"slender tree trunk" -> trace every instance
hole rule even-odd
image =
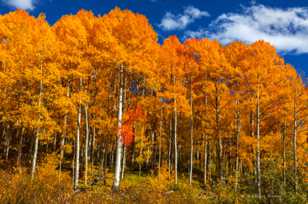
[[[5,160],[8,161],[10,147],[11,133],[10,127],[8,124],[8,126],[5,137],[6,143],[5,141],[6,145],[4,146],[6,146],[5,149]]]
[[[156,137],[155,132],[153,129],[151,132],[151,145],[152,159],[150,168],[154,169],[155,167],[157,157],[156,150],[156,139],[157,135]],[[149,157],[148,160],[150,159]]]
[[[88,106],[87,104],[84,106],[85,110],[85,122],[86,132],[85,143],[85,147],[84,151],[85,157],[84,169],[85,169],[84,175],[84,179],[85,185],[87,185],[88,175],[88,163],[89,155],[88,157],[89,149],[88,150],[89,142],[89,123],[88,110]]]
[[[57,147],[57,134],[54,134],[53,148],[53,151],[55,151]]]
[[[194,146],[193,133],[193,116],[194,112],[193,111],[193,104],[192,87],[192,78],[190,78],[190,106],[191,110],[190,125],[190,143],[191,141],[190,148],[190,165],[189,178],[189,182],[190,186],[192,182],[193,164],[193,154],[194,148],[193,144]]]
[[[207,181],[207,174],[208,158],[208,146],[207,135],[205,132],[204,139],[204,169],[203,182],[206,187]]]
[[[256,129],[257,143],[256,156],[256,160],[257,166],[256,164],[257,176],[257,180],[258,194],[258,198],[261,199],[261,174],[260,159],[261,161],[260,154],[260,88],[258,83],[257,98],[256,116]]]
[[[283,154],[282,152],[283,156],[282,154],[283,160],[283,185],[285,189],[286,185],[286,146],[285,139],[287,135],[287,125],[285,120],[284,124],[282,136],[282,142]]]
[[[20,135],[19,140],[18,152],[17,161],[17,167],[20,167],[21,165],[22,153],[23,143],[23,139],[24,129],[22,126]]]
[[[203,181],[205,186],[207,185],[208,165],[208,136],[206,132],[205,132],[204,137],[204,170]],[[204,97],[205,100],[204,101],[205,110],[204,115],[207,116],[207,112],[208,98],[207,94],[205,92]],[[207,124],[206,126],[205,124],[205,131],[206,131]],[[207,79],[207,75],[206,74],[205,79]]]
[[[160,179],[161,169],[161,164],[162,148],[162,136],[163,120],[163,108],[161,108],[160,111],[160,120],[159,135],[159,151],[158,166],[158,176]]]
[[[237,107],[236,114],[236,167],[235,184],[235,191],[237,194],[238,190],[239,176],[239,145],[241,129],[241,123],[240,114],[239,105],[239,101],[237,98],[236,103]]]
[[[75,174],[76,176],[75,171],[75,166],[76,152],[76,143],[74,140],[73,145],[74,149],[73,154],[72,167],[71,165],[72,169],[72,185],[75,186]]]
[[[91,175],[93,175],[93,171],[94,161],[95,158],[94,157],[95,144],[96,140],[95,142],[96,136],[96,130],[95,126],[94,125],[92,129],[93,129],[92,139],[91,143],[92,141],[91,156]],[[105,152],[104,150],[104,155],[103,155],[105,158]]]
[[[297,166],[297,119],[296,100],[294,96],[293,103],[293,139],[292,143],[293,145],[292,149],[293,153],[293,165],[294,183],[294,188],[295,192],[297,192],[298,184]]]
[[[37,132],[35,136],[34,151],[32,162],[31,178],[32,181],[34,178],[36,166],[37,158],[38,147],[39,139],[39,130],[37,130]]]
[[[123,109],[124,97],[123,99],[124,85],[124,69],[122,64],[120,67],[120,74],[119,72],[120,78],[119,96],[118,113],[118,128],[117,139],[116,156],[115,175],[113,185],[113,191],[118,191],[120,186],[121,173],[121,169],[122,151],[123,142],[122,133],[122,125]]]
[[[135,156],[136,152],[135,143],[135,136],[133,138],[132,149],[131,164],[134,164],[135,162]],[[135,134],[136,136],[136,133],[135,122],[133,125],[134,136]]]
[[[7,129],[6,125],[4,125],[2,133],[2,138],[3,138],[5,142],[5,146],[7,146],[6,141],[7,143],[7,138],[6,140],[7,136],[6,137],[7,132],[6,134]],[[6,153],[5,148],[3,150],[3,156],[5,159],[6,155],[5,157]]]
[[[220,95],[218,85],[216,82],[215,86],[216,92],[215,100],[216,106],[215,111],[216,111],[215,115],[216,119],[216,136],[218,141],[217,142],[217,167],[216,171],[218,182],[221,182],[223,179],[222,159],[222,140],[220,132],[220,111],[221,113],[220,106]]]
[[[68,116],[69,115],[65,114],[64,119],[64,128],[63,133],[60,144],[60,153],[59,170],[59,180],[61,180],[60,177],[62,170],[62,165],[64,154],[64,149],[65,139],[67,134],[67,130]],[[70,88],[68,84],[67,87],[67,92],[66,96],[69,97],[70,95]]]
[[[175,95],[174,97],[174,166],[175,170],[174,168],[175,174],[175,184],[179,183],[178,182],[178,158],[177,141],[177,100]],[[174,77],[174,87],[175,85],[175,81],[176,83],[175,75]]]
[[[211,169],[212,163],[212,158],[211,147],[210,142],[208,139],[207,154],[207,183],[210,184],[211,187],[213,185],[212,172],[212,167]]]
[[[172,123],[173,125],[172,116],[170,119],[169,135],[169,140],[168,155],[168,167],[169,179],[171,176],[172,167],[171,165],[171,161],[172,157],[171,159],[172,144],[172,125],[173,127]]]
[[[62,136],[60,144],[60,152],[59,167],[59,181],[61,180],[60,178],[62,170],[62,165],[64,156],[64,152],[65,138],[66,137]]]
[[[40,135],[41,129],[40,127],[36,129],[35,139],[34,150],[32,162],[31,179],[32,181],[34,178],[36,167],[37,158],[38,150],[39,137]],[[40,109],[42,101],[43,87],[43,67],[41,63],[40,68],[41,76],[42,78],[40,80],[39,93],[38,106]],[[41,115],[39,112],[39,122],[41,119]]]
[[[76,140],[76,144],[75,165],[75,172],[74,187],[75,191],[78,187],[79,180],[79,176],[80,158],[80,136],[81,114],[81,105],[80,103],[78,108],[77,123],[77,127]]]
[[[121,178],[122,181],[124,177],[124,175],[126,164],[126,147],[124,144],[123,149],[123,157],[122,161],[123,159],[122,163]]]
[[[101,175],[103,179],[104,185],[106,180],[105,175],[105,170],[106,166],[105,168],[106,152],[106,147],[104,144],[103,147],[101,161]]]
[[[76,159],[75,166],[75,172],[74,187],[75,191],[78,187],[79,179],[80,158],[80,141],[81,123],[82,112],[81,107],[81,101],[79,101],[78,108],[77,119],[77,123],[76,140],[76,156],[75,161]],[[82,79],[80,79],[80,91],[82,88]]]

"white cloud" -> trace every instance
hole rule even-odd
[[[188,25],[192,23],[197,19],[199,19],[203,17],[208,17],[209,15],[209,13],[208,12],[199,10],[199,9],[192,6],[189,6],[185,8],[183,14],[176,14],[178,15],[168,12],[166,13],[161,21],[160,25],[159,25],[162,29],[167,31],[174,30],[178,30],[185,29]]]
[[[34,0],[3,0],[3,2],[13,7],[26,10],[33,10],[34,8]]]
[[[184,35],[184,39],[189,38],[201,38],[205,37],[210,33],[207,30],[202,28],[203,29],[201,29],[194,31],[191,30],[185,31]]]
[[[231,13],[223,14],[216,19],[209,27],[210,32],[203,29],[196,31],[187,31],[185,34],[186,37],[203,37],[205,36],[217,39],[225,44],[236,40],[251,43],[261,39],[267,41],[277,48],[278,51],[287,53],[289,52],[304,53],[308,53],[308,8],[291,8],[283,9],[268,7],[261,5],[253,5],[241,13]]]

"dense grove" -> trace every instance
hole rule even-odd
[[[293,67],[285,62],[271,45],[261,40],[249,45],[237,41],[223,47],[218,41],[206,39],[186,39],[183,43],[175,36],[168,37],[161,45],[157,39],[157,35],[145,16],[116,8],[104,16],[96,16],[90,12],[81,10],[75,15],[65,15],[50,27],[43,14],[34,17],[20,10],[0,16],[0,136],[1,140],[0,183],[0,201],[4,203],[43,203],[47,200],[55,203],[88,202],[92,203],[109,202],[197,203],[201,202],[244,202],[303,203],[307,201],[307,179],[308,91]]]

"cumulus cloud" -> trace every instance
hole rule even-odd
[[[184,35],[184,39],[189,38],[201,38],[205,37],[209,35],[209,33],[206,29],[202,28],[203,29],[195,30],[196,31],[191,30],[185,31]]]
[[[3,0],[3,2],[10,6],[21,9],[28,10],[33,10],[34,8],[34,0]]]
[[[201,11],[201,10],[192,6],[189,6],[185,8],[182,14],[175,14],[168,12],[165,14],[159,26],[164,30],[168,31],[173,30],[178,30],[185,29],[188,25],[192,23],[197,19],[199,19],[203,17],[208,17],[209,15],[209,13],[205,11]]]
[[[270,43],[277,48],[278,51],[288,53],[288,52],[303,53],[308,53],[308,8],[304,8],[300,7],[296,8],[288,8],[284,9],[268,7],[261,5],[254,5],[246,9],[241,13],[228,13],[220,15],[215,21],[211,23],[208,29],[202,29],[195,31],[187,31],[185,34],[186,37],[206,37],[218,39],[220,41],[225,44],[236,40],[251,43],[257,40],[264,40]]]

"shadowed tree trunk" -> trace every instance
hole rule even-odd
[[[122,163],[121,178],[121,180],[123,180],[125,171],[126,163],[126,147],[124,144],[123,149],[123,157],[122,161],[123,159]]]
[[[19,136],[20,134],[19,138],[20,136],[19,141],[18,150],[17,163],[17,167],[20,167],[21,165],[22,153],[23,143],[23,139],[24,129],[22,126],[21,130],[21,134],[20,132]]]

